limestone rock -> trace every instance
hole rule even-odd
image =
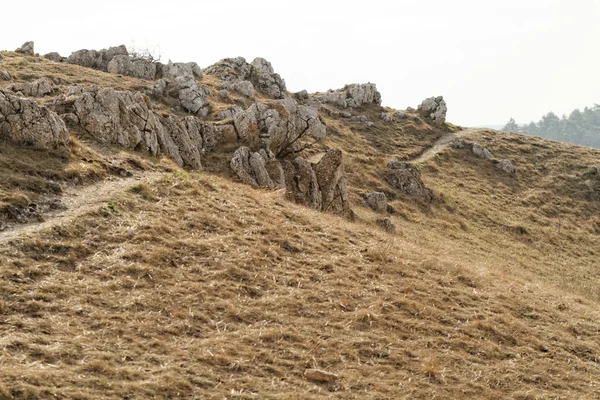
[[[294,94],[295,98],[299,100],[308,100],[309,96],[307,90],[302,90]]]
[[[341,150],[337,149],[329,149],[317,164],[313,166],[321,194],[321,210],[326,211],[343,212],[349,210],[349,205],[347,187],[347,182],[344,173]]]
[[[20,93],[26,97],[41,97],[45,95],[53,93],[53,82],[49,79],[45,77],[42,77],[30,83],[29,82],[21,83],[13,83],[6,88],[16,93]]]
[[[395,114],[395,116],[399,119],[404,119],[406,118],[406,114],[405,113],[401,111],[397,111]]]
[[[493,158],[493,154],[486,148],[482,146],[478,143],[474,142],[472,146],[472,152],[477,156],[481,158],[489,159]]]
[[[234,91],[248,97],[253,98],[256,96],[256,91],[252,82],[245,80],[239,81],[227,81],[223,82],[221,86],[223,90]]]
[[[6,90],[0,88],[0,138],[8,140],[15,143],[30,145],[35,147],[45,149],[54,148],[65,146],[69,143],[69,134],[63,121],[58,115],[45,107],[41,107],[32,99],[22,98],[15,96]]]
[[[418,107],[418,112],[430,122],[436,125],[440,126],[444,124],[446,116],[447,110],[446,102],[441,95],[437,97],[431,97],[424,100]]]
[[[200,117],[206,117],[210,110],[208,97],[211,93],[207,86],[197,82],[193,76],[187,75],[181,75],[173,80],[167,79],[159,79],[154,85],[150,86],[150,92],[153,97],[172,105],[180,105],[183,109]]]
[[[326,93],[312,95],[318,100],[323,103],[332,104],[340,108],[356,108],[366,104],[374,103],[380,105],[381,103],[381,95],[377,90],[376,85],[371,83],[365,84],[356,84],[346,85],[343,89],[335,90],[330,90]]]
[[[389,233],[395,233],[396,231],[396,227],[395,225],[389,217],[387,217],[380,219],[376,220],[376,223],[380,228]]]
[[[32,56],[35,54],[34,49],[34,43],[33,41],[30,41],[26,42],[20,47],[15,50],[15,52],[27,55],[31,55]]]
[[[61,56],[59,53],[55,52],[52,52],[45,54],[43,57],[50,60],[54,62],[63,62],[66,58]]]
[[[169,60],[168,64],[164,65],[162,69],[162,74],[163,78],[175,80],[174,79],[180,76],[188,76],[192,78],[202,78],[202,70],[197,63],[193,62],[183,63],[173,63]]]
[[[5,70],[0,70],[0,80],[3,80],[8,81],[12,79],[11,75]]]
[[[372,192],[364,195],[365,202],[370,208],[377,212],[386,212],[388,207],[387,206],[387,196],[382,192]]]
[[[154,62],[139,58],[132,58],[127,55],[114,55],[107,64],[106,71],[110,73],[130,76],[150,80],[156,79],[160,72],[159,63]]]
[[[285,97],[286,87],[285,82],[279,74],[275,73],[271,63],[263,58],[258,57],[253,60],[251,64],[254,68],[250,79],[259,91],[273,98],[280,99]]]
[[[304,204],[314,209],[320,210],[322,205],[321,200],[322,199],[316,175],[311,163],[301,157],[297,157],[291,162],[287,161],[283,163],[286,180],[287,197],[299,204]]]
[[[116,47],[110,47],[108,50],[104,49],[97,51],[84,49],[73,52],[67,59],[67,63],[78,65],[85,67],[92,68],[104,71],[108,71],[108,63],[116,56],[129,56],[128,52],[124,44]]]
[[[334,382],[340,379],[338,375],[328,372],[316,369],[307,369],[304,373],[305,378],[312,381],[321,382]]]
[[[497,164],[496,167],[509,174],[513,174],[517,172],[514,166],[510,160],[506,159],[504,159]]]
[[[381,119],[385,122],[389,122],[387,123],[393,122],[393,117],[388,114],[384,112],[382,112],[380,116],[380,120]]]
[[[460,138],[456,138],[451,141],[451,146],[456,149],[461,149],[465,148],[466,144],[465,145],[464,139]]]
[[[389,184],[407,194],[421,199],[427,202],[431,202],[435,197],[433,191],[425,186],[421,179],[421,174],[419,168],[409,163],[398,160],[393,160],[388,163],[388,170],[386,173],[386,179]]]
[[[236,150],[230,163],[232,169],[244,183],[259,187],[275,188],[275,186],[268,173],[266,166],[266,159],[258,152],[251,153],[249,148],[242,146]]]

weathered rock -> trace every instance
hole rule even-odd
[[[297,157],[291,162],[287,161],[283,162],[283,166],[286,180],[287,197],[300,204],[304,204],[314,209],[320,210],[322,205],[321,200],[322,199],[315,172],[311,164],[302,157]]]
[[[258,57],[253,60],[251,64],[254,68],[250,79],[259,91],[273,98],[280,99],[285,97],[286,87],[285,82],[279,74],[275,73],[270,62],[269,62],[263,58]]]
[[[160,79],[154,85],[150,86],[150,92],[153,97],[174,105],[173,102],[180,105],[183,109],[200,117],[206,117],[210,110],[208,99],[208,95],[211,93],[208,87],[197,82],[193,76],[187,75],[181,75],[173,80],[167,79]]]
[[[221,86],[223,90],[234,91],[248,97],[253,98],[256,96],[256,91],[254,86],[251,81],[244,80],[239,81],[224,81]]]
[[[294,94],[294,97],[299,100],[306,100],[309,98],[309,94],[308,94],[307,90],[302,90]]]
[[[513,174],[517,172],[514,166],[510,160],[506,159],[504,159],[497,164],[496,167],[509,174]]]
[[[85,67],[97,69],[104,71],[108,71],[108,63],[116,56],[129,56],[128,52],[124,44],[116,47],[110,47],[108,50],[104,49],[97,51],[84,49],[73,52],[67,59],[67,63],[78,65]]]
[[[482,158],[489,159],[493,158],[493,154],[486,148],[482,146],[478,143],[474,142],[472,146],[472,152],[477,156]]]
[[[114,55],[111,59],[106,68],[107,72],[115,74],[125,75],[150,80],[156,79],[160,72],[160,68],[158,63],[143,59],[137,58],[132,58],[127,55]]]
[[[35,54],[34,49],[34,43],[33,41],[30,41],[26,42],[20,47],[15,50],[15,52],[27,55],[31,55],[32,56]]]
[[[271,179],[266,168],[266,159],[258,152],[251,153],[248,147],[242,146],[236,150],[230,163],[232,169],[244,183],[259,187],[275,188],[275,185]]]
[[[21,98],[15,96],[6,90],[0,88],[0,138],[5,139],[18,144],[30,145],[37,148],[47,149],[65,146],[69,143],[69,134],[63,121],[57,114],[49,110],[45,107],[40,107],[33,99]]]
[[[0,70],[0,80],[3,80],[8,81],[12,79],[11,75],[5,70]]]
[[[183,63],[173,63],[169,60],[168,64],[164,65],[162,69],[162,74],[163,78],[175,80],[174,79],[180,76],[188,76],[194,79],[197,78],[202,78],[202,70],[197,63],[193,62]]]
[[[432,201],[435,197],[433,191],[425,186],[421,179],[421,174],[419,168],[409,163],[398,160],[393,160],[388,163],[388,170],[386,173],[386,179],[389,184],[407,194],[421,199],[427,202]]]
[[[381,103],[381,95],[377,90],[376,85],[371,83],[365,84],[356,84],[346,85],[343,89],[335,90],[331,90],[325,93],[313,95],[315,98],[323,103],[327,103],[332,104],[340,108],[356,108],[366,104],[372,103],[380,105]]]
[[[376,223],[380,228],[389,233],[395,233],[396,231],[396,227],[395,225],[389,217],[384,217],[386,218],[378,219],[377,218]]]
[[[45,95],[53,93],[53,84],[51,80],[45,77],[42,77],[32,82],[16,83],[10,85],[6,88],[16,93],[20,93],[24,96],[29,97],[41,97]]]
[[[313,166],[316,175],[317,181],[321,194],[321,210],[324,211],[344,212],[349,210],[349,205],[347,189],[347,182],[344,173],[341,150],[337,149],[329,149],[317,164]]]
[[[43,57],[50,60],[54,62],[63,62],[66,58],[61,56],[58,52],[52,52],[45,54]]]
[[[464,139],[460,138],[456,138],[452,140],[451,145],[453,148],[457,149],[461,149],[465,148],[466,144],[465,145]]]
[[[304,373],[305,378],[312,381],[321,382],[334,382],[341,378],[338,375],[328,372],[316,369],[307,369]]]
[[[364,199],[367,205],[372,209],[377,212],[387,212],[387,196],[382,192],[372,192],[364,195]]]
[[[426,98],[418,107],[419,113],[429,121],[435,125],[444,125],[447,111],[446,103],[442,96]]]
[[[402,119],[406,118],[406,114],[405,113],[401,111],[397,111],[395,114],[395,115],[398,119]]]
[[[382,112],[380,116],[380,120],[381,119],[385,122],[393,122],[393,118],[388,113]]]
[[[218,120],[222,120],[226,119],[233,118],[233,116],[244,111],[241,107],[237,106],[234,106],[230,108],[220,112],[216,115],[216,119]]]

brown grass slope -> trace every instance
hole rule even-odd
[[[219,174],[184,172],[165,162],[76,139],[64,152],[44,152],[0,144],[0,192],[4,208],[60,198],[63,185],[85,184],[132,170],[174,170],[155,183],[134,185],[92,212],[39,233],[20,237],[0,247],[0,398],[25,398],[338,398],[343,399],[440,398],[589,399],[600,398],[599,202],[584,173],[600,159],[598,151],[535,138],[484,130],[471,132],[464,140],[484,144],[499,159],[510,158],[517,167],[516,175],[506,175],[495,167],[495,161],[478,159],[467,149],[446,148],[421,165],[424,182],[438,193],[438,201],[427,205],[393,190],[381,177],[390,158],[415,159],[456,127],[433,128],[418,118],[384,122],[378,116],[389,109],[373,106],[352,111],[376,123],[372,127],[323,113],[330,135],[306,155],[316,157],[328,145],[342,148],[355,211],[362,219],[355,223],[289,203],[281,191],[265,191],[234,183],[220,167],[207,168]],[[12,75],[25,80],[58,74],[65,79],[135,90],[145,83],[35,58],[2,53]],[[377,230],[371,221],[381,217],[360,204],[362,193],[382,189],[390,196],[399,233],[392,235]],[[319,368],[341,376],[333,383],[314,383],[302,376],[306,368]],[[223,153],[212,157],[223,164]]]

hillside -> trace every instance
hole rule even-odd
[[[177,75],[170,66],[151,76],[134,77],[153,69],[121,53],[118,64],[97,51],[88,66],[21,53],[1,52],[0,67],[11,79],[0,83],[7,103],[52,122],[55,115],[62,120],[46,128],[28,121],[24,111],[9,114],[0,107],[0,398],[333,398],[348,399],[437,398],[591,399],[600,397],[600,272],[598,268],[600,224],[600,151],[512,133],[456,127],[444,121],[445,107],[438,98],[427,99],[419,109],[399,111],[380,106],[381,96],[372,84],[352,85],[340,90],[313,94],[287,92],[283,80],[262,62],[227,59],[200,71],[189,63],[189,74]],[[50,89],[40,96],[40,78],[48,79]],[[333,374],[315,378],[313,368]]]

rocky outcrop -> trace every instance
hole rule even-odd
[[[125,75],[148,80],[153,80],[160,76],[162,64],[144,59],[140,58],[133,58],[126,55],[116,55],[111,58],[106,67],[106,71],[113,74]]]
[[[27,42],[26,42],[20,47],[15,50],[15,52],[20,53],[26,55],[31,55],[31,56],[35,55],[34,48],[34,43],[33,41],[29,41]]]
[[[67,59],[66,58],[61,56],[58,52],[52,52],[45,54],[43,57],[50,60],[54,62],[62,62]]]
[[[442,126],[445,122],[447,108],[446,103],[442,95],[437,97],[431,97],[424,100],[418,107],[418,112],[429,122],[435,125]]]
[[[109,62],[116,56],[129,56],[128,52],[124,44],[116,47],[110,47],[108,50],[104,49],[97,51],[84,49],[73,52],[67,59],[67,63],[100,70],[107,72]]]
[[[159,80],[150,88],[152,96],[169,104],[173,103],[173,101],[186,111],[201,117],[206,117],[210,110],[208,97],[211,93],[207,86],[201,84],[196,81],[193,75],[186,74],[177,76],[174,80],[164,78]]]
[[[192,78],[202,78],[202,70],[196,62],[180,63],[173,63],[170,61],[162,67],[162,78],[169,79],[173,80],[179,77],[184,76],[188,76]]]
[[[387,123],[393,122],[393,117],[387,113],[383,112],[380,115],[380,119],[381,119],[385,122],[389,122]]]
[[[314,99],[322,103],[331,104],[340,108],[355,108],[363,106],[361,105],[373,103],[380,105],[381,103],[381,95],[377,90],[376,85],[371,83],[365,84],[356,84],[346,85],[343,89],[331,90],[325,93],[318,93],[313,95]]]
[[[53,93],[53,83],[49,78],[43,77],[32,82],[16,83],[10,85],[6,88],[22,96],[29,97],[40,97]]]
[[[432,202],[435,198],[434,192],[425,186],[421,179],[421,173],[419,168],[407,162],[397,160],[393,160],[388,163],[388,169],[386,172],[385,177],[387,181],[392,187],[396,188],[409,195],[420,199],[427,202]]]
[[[6,90],[0,88],[0,138],[8,140],[14,143],[29,145],[38,148],[47,149],[65,146],[69,143],[69,134],[63,121],[58,115],[45,107],[41,107],[32,99],[22,98],[15,96]]]
[[[367,205],[373,210],[377,212],[387,212],[387,196],[382,192],[372,192],[364,195],[364,199]]]
[[[489,159],[493,158],[493,154],[486,148],[482,146],[478,143],[474,142],[472,146],[472,153],[481,158]]]
[[[255,90],[275,99],[282,99],[286,97],[286,90],[285,81],[281,78],[279,74],[275,73],[271,64],[266,60],[262,58],[255,58],[250,65],[247,61],[242,57],[224,59],[215,64],[204,69],[204,73],[218,77],[222,80],[221,88],[243,94],[251,98],[255,96]]]
[[[499,169],[500,169],[506,173],[510,174],[514,174],[516,173],[516,169],[510,160],[506,159],[505,159],[501,161],[495,166]]]
[[[244,183],[257,187],[274,188],[281,188],[285,187],[285,181],[283,175],[281,164],[278,160],[271,158],[263,151],[257,152],[251,152],[248,147],[242,146],[236,150],[230,163],[231,168]]]

